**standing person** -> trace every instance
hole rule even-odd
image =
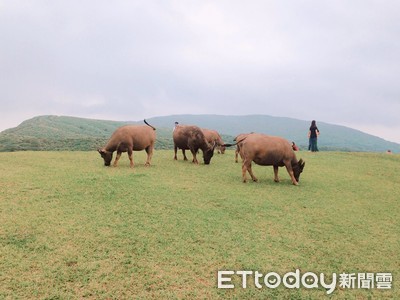
[[[319,151],[318,148],[317,143],[317,139],[320,133],[320,132],[317,126],[316,127],[316,122],[317,121],[313,120],[309,129],[308,135],[309,139],[309,147],[312,152],[316,152]]]

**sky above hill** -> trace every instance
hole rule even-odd
[[[16,126],[26,119],[38,115],[51,114],[115,120],[134,120],[172,114],[215,114],[232,115],[265,114],[344,125],[400,143],[400,56],[400,2],[396,0],[376,1],[367,0],[337,1],[311,0],[307,1],[267,0],[239,1],[232,0],[144,1],[34,1],[0,0],[0,130]]]

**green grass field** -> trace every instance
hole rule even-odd
[[[173,151],[159,150],[153,155],[153,165],[149,168],[144,167],[145,153],[134,153],[136,167],[130,170],[127,155],[123,154],[118,168],[106,167],[97,152],[28,152],[0,153],[0,299],[283,299],[400,299],[400,156],[368,153],[300,152],[296,157],[305,159],[306,165],[298,187],[293,186],[285,169],[280,169],[281,183],[274,183],[272,167],[252,167],[260,182],[241,183],[241,164],[235,164],[233,150],[223,155],[215,155],[210,165],[195,165],[181,160],[173,161]],[[276,289],[256,288],[250,276],[247,289],[242,289],[239,276],[232,276],[236,289],[217,289],[217,270],[257,270],[261,272],[276,272],[282,275],[297,269],[304,272],[324,273],[330,278],[332,273],[366,273],[391,272],[393,277],[392,290],[338,288],[328,297],[324,289],[288,289],[282,285]]]

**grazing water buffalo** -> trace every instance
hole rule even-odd
[[[235,158],[235,162],[238,163],[238,154],[240,154],[240,148],[241,144],[247,136],[247,135],[251,133],[248,133],[244,134],[240,134],[234,138],[235,143],[236,141]],[[241,157],[243,161],[243,157],[241,155]]]
[[[184,160],[188,160],[185,154],[185,150],[190,150],[193,156],[193,163],[198,164],[198,159],[197,161],[196,155],[199,149],[202,149],[203,155],[204,163],[208,165],[209,164],[214,153],[215,143],[213,144],[208,143],[206,138],[203,132],[200,128],[196,126],[184,125],[176,125],[173,132],[174,150],[174,159],[177,160],[177,150],[178,148],[182,149]]]
[[[224,154],[225,152],[226,146],[225,148],[224,143],[219,133],[215,130],[206,129],[202,128],[202,130],[205,136],[208,143],[211,144],[215,144],[218,150],[218,153]]]
[[[155,128],[149,124],[144,119],[145,125],[140,126],[136,125],[129,125],[123,126],[115,130],[105,147],[97,150],[104,160],[105,166],[110,166],[114,151],[118,151],[113,165],[116,167],[119,159],[120,159],[122,152],[128,152],[130,163],[130,167],[134,166],[132,151],[138,151],[145,150],[147,153],[146,167],[150,165],[156,138]]]
[[[278,167],[285,166],[289,174],[294,185],[298,185],[299,177],[303,170],[305,163],[303,160],[297,161],[295,154],[289,142],[283,138],[254,133],[248,135],[240,144],[240,153],[243,160],[242,170],[243,182],[247,182],[246,175],[246,171],[248,171],[253,181],[257,181],[257,179],[254,175],[251,166],[253,160],[257,165],[267,166],[272,165],[274,169],[274,181],[279,183],[278,171]]]

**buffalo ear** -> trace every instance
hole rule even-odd
[[[99,149],[101,148],[97,149],[97,150],[100,154],[104,154],[107,152],[103,149]]]
[[[303,171],[305,164],[305,163],[301,158],[299,162],[298,161],[300,168],[300,170]]]

